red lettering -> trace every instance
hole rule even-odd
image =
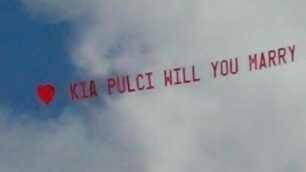
[[[220,64],[221,68],[221,74],[222,76],[226,76],[228,73],[228,61],[226,60],[222,60]]]
[[[128,91],[129,92],[134,92],[136,90],[132,88],[131,89],[130,83],[129,76],[126,76],[127,85]]]
[[[192,76],[194,82],[201,81],[199,80],[201,79],[196,77],[195,67],[193,64],[192,69],[192,74],[193,78]]]
[[[284,61],[282,62],[286,64],[285,55],[286,57],[286,49],[284,48],[279,48],[278,50],[279,64],[279,65],[283,63],[281,63],[281,59]]]
[[[291,54],[291,59],[293,63],[295,59],[295,45],[291,46],[293,47],[289,46],[288,48]]]
[[[238,63],[238,58],[235,58],[235,71],[233,68],[232,59],[230,59],[230,70],[231,74],[235,75],[236,74],[237,74],[239,70]]]
[[[267,67],[265,59],[264,53],[261,53],[260,64],[259,69],[262,69],[264,66],[266,68]]]
[[[275,57],[276,59],[276,54],[275,50],[270,50],[268,53],[269,62],[269,66],[270,68],[273,62],[274,67],[275,65],[276,67]]]
[[[136,83],[138,91],[139,90],[143,90],[145,87],[143,84],[141,88],[140,84],[140,81],[138,80],[143,79],[143,75],[142,74],[138,74],[136,78]]]
[[[97,96],[98,96],[98,95],[95,83],[92,79],[90,82],[90,97]]]
[[[164,70],[164,85],[167,87],[169,84],[171,87],[172,83],[172,70],[166,71],[168,70]]]
[[[82,93],[83,93],[81,97],[83,99],[84,98],[88,98],[88,95],[86,93],[86,81],[82,81],[78,84],[80,84],[82,88]]]
[[[252,71],[253,70],[253,66],[256,71],[257,69],[257,54],[252,55],[254,56],[250,55],[249,56],[249,71]]]
[[[72,100],[79,99],[78,95],[76,91],[77,84],[75,83],[74,83],[70,85],[70,90],[71,98]]]
[[[110,94],[108,95],[112,94],[111,90],[114,86],[115,88],[115,83],[116,85],[115,80],[114,78],[109,78],[107,81],[108,94]]]
[[[147,89],[152,89],[155,87],[152,85],[151,76],[154,74],[152,72],[148,72],[147,74],[146,72],[146,75],[148,79],[148,83],[149,87],[148,85]]]
[[[216,61],[214,65],[213,61],[211,64],[214,72],[214,78],[216,78],[217,74],[217,68],[219,61]]]
[[[176,68],[172,69],[176,72],[176,81],[173,83],[176,85],[183,83],[180,81],[179,75],[179,71],[182,69],[180,68]]]
[[[186,83],[190,83],[191,81],[192,80],[187,80],[186,78],[186,74],[185,67],[182,68],[183,72],[183,82]]]
[[[120,93],[124,93],[126,89],[125,84],[125,80],[123,75],[121,78],[122,79],[122,83],[120,83],[120,77],[117,77],[117,88],[119,92]],[[122,87],[119,86],[122,84]]]

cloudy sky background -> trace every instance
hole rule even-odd
[[[3,24],[0,54],[1,58],[0,141],[0,172],[71,172],[110,172],[181,172],[194,171],[217,172],[259,172],[301,172],[306,170],[306,136],[303,132],[306,128],[306,105],[305,53],[306,37],[305,2],[300,0],[286,1],[250,1],[234,0],[230,2],[206,0],[148,0],[144,1],[136,0],[44,0],[26,0],[16,3],[5,0],[1,9],[1,20]],[[102,81],[112,74],[134,74],[149,70],[156,72],[154,78],[157,88],[151,91],[115,96],[109,96],[100,92],[99,98],[90,101],[72,102],[65,95],[57,97],[51,107],[45,108],[38,103],[34,93],[36,84],[42,82],[54,82],[62,93],[72,80],[97,78]],[[252,53],[296,44],[296,63],[251,73],[247,71],[247,56]],[[164,69],[180,66],[190,66],[195,64],[202,81],[198,83],[167,88],[162,88],[162,73]],[[210,61],[238,56],[241,64],[240,75],[213,79]]]

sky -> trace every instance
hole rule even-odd
[[[23,0],[17,1],[1,0],[0,6],[0,172],[7,172],[85,172],[184,172],[188,171],[227,172],[305,172],[306,137],[303,133],[306,125],[306,102],[305,55],[306,35],[305,2],[300,0],[284,1],[286,0],[254,1],[234,0],[230,2],[218,0],[149,0],[145,1],[137,0]],[[154,71],[153,80],[157,87],[153,90],[132,93],[108,95],[105,89],[106,81],[110,76],[123,75],[134,75],[148,71]],[[295,62],[254,72],[248,72],[248,55],[262,52],[295,45]],[[194,83],[170,87],[163,87],[163,70],[183,66],[188,70],[192,65],[196,66],[197,73],[201,80]],[[97,80],[99,96],[92,99],[74,101],[70,99],[68,89],[70,83],[82,80]],[[235,57],[239,59],[239,74],[214,78],[211,63]],[[57,93],[49,107],[40,102],[36,94],[36,85],[49,82],[55,84]]]
[[[0,22],[1,26],[0,30],[1,36],[0,41],[1,46],[0,50],[1,58],[1,65],[0,72],[2,75],[0,83],[2,86],[0,99],[2,104],[9,106],[16,112],[17,118],[20,113],[27,111],[35,112],[40,105],[37,101],[36,94],[36,85],[40,83],[49,82],[57,84],[61,87],[60,83],[66,83],[73,75],[72,68],[73,68],[68,59],[69,54],[66,49],[67,45],[66,40],[69,36],[69,26],[63,23],[61,24],[50,23],[30,16],[20,1],[9,1],[5,0],[1,2]],[[58,110],[64,106],[67,100],[63,97],[58,99],[59,101],[51,111],[55,114],[59,112]],[[46,118],[53,116],[51,112],[45,111],[39,117]],[[35,116],[40,115],[37,112]]]

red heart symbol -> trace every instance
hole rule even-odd
[[[55,89],[53,85],[51,84],[42,84],[37,87],[37,95],[44,104],[49,105],[52,101],[54,97],[55,93]]]

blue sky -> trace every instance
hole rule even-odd
[[[52,117],[64,107],[68,100],[67,90],[69,82],[73,80],[73,67],[70,61],[66,41],[69,36],[69,26],[64,23],[52,23],[44,21],[39,18],[35,18],[28,13],[23,6],[22,1],[2,0],[0,2],[0,83],[1,87],[0,94],[0,103],[8,106],[18,113],[13,114],[20,114],[19,112],[34,112],[35,117]],[[38,83],[51,82],[55,84],[58,93],[53,104],[47,108],[37,101],[35,90]]]

